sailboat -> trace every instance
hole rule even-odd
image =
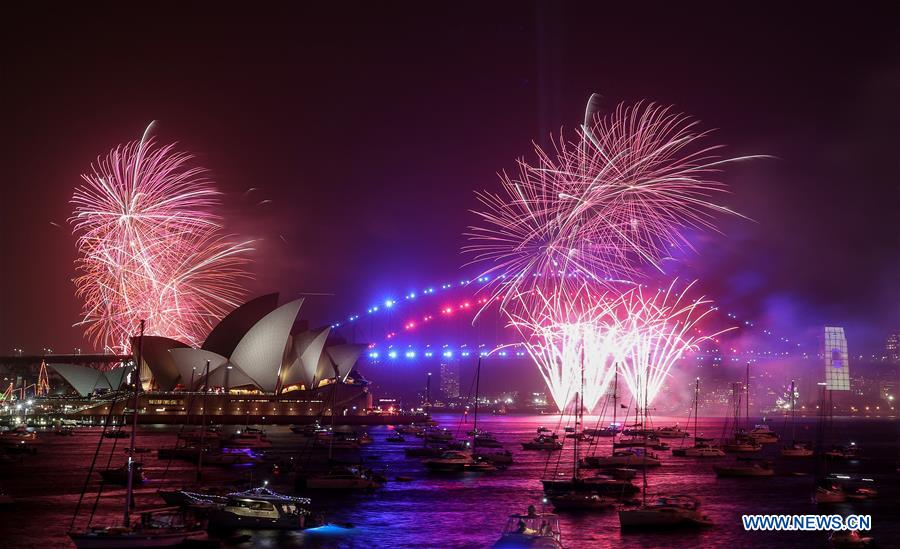
[[[511,454],[507,452],[495,452],[482,450],[478,448],[502,448],[502,444],[487,432],[481,431],[477,427],[480,384],[481,357],[479,356],[476,368],[475,398],[473,412],[472,449],[472,462],[464,466],[464,471],[483,472],[497,471],[497,464],[507,464],[512,462]]]
[[[699,511],[700,503],[696,497],[681,495],[674,495],[660,498],[655,502],[650,504],[643,503],[639,508],[619,510],[620,527],[624,530],[639,529],[653,529],[713,526],[713,522]]]
[[[643,529],[641,530],[654,529],[694,527],[713,525],[711,520],[699,511],[700,502],[696,497],[685,495],[676,495],[660,497],[654,502],[647,504],[647,473],[644,467],[642,477],[643,481],[642,502],[638,508],[618,510],[621,530]],[[644,402],[642,407],[645,424],[647,411],[647,387],[644,381]]]
[[[828,452],[824,452],[825,438],[831,438],[831,429],[833,417],[833,404],[831,392],[825,383],[821,383],[822,388],[821,403],[819,407],[819,415],[817,423],[817,433],[816,448],[817,460],[815,473],[815,487],[812,498],[817,505],[825,505],[845,502],[847,497],[841,485],[834,483],[828,474]]]
[[[134,385],[132,413],[133,422],[126,466],[127,481],[126,486],[124,515],[121,525],[102,527],[93,527],[89,524],[87,528],[79,530],[74,529],[74,522],[77,517],[77,511],[68,535],[78,549],[94,549],[144,547],[170,547],[179,545],[189,540],[206,540],[207,534],[201,523],[193,518],[184,510],[170,508],[143,512],[139,521],[131,522],[131,507],[133,500],[135,474],[136,434],[138,424],[140,380],[139,373],[143,348],[144,330],[145,323],[142,319],[140,326],[140,336],[137,355],[135,359],[135,367],[132,371]]]
[[[736,462],[731,464],[718,464],[713,466],[714,471],[718,477],[770,477],[774,476],[774,470],[770,461],[750,458],[738,458]]]
[[[796,438],[795,396],[795,384],[793,379],[791,383],[790,395],[792,434],[792,445],[781,448],[780,455],[784,457],[809,457],[814,454],[813,450],[806,445],[798,442]]]
[[[614,377],[613,392],[611,396],[613,407],[613,416],[612,421],[608,426],[603,428],[583,429],[584,433],[592,437],[596,437],[615,438],[622,430],[621,424],[617,422],[618,397],[617,393],[618,381],[618,368],[616,363]]]
[[[555,478],[545,479],[541,481],[548,499],[561,509],[572,510],[593,510],[605,507],[606,502],[576,495],[586,493],[619,497],[630,496],[638,490],[630,481],[605,476],[585,477],[581,475],[582,462],[579,450],[580,433],[579,426],[583,427],[584,401],[582,396],[584,391],[584,367],[582,350],[581,381],[581,391],[575,394],[575,421],[573,443],[573,468],[571,478]]]
[[[694,445],[690,447],[686,448],[673,449],[672,454],[676,456],[704,458],[710,457],[711,458],[723,457],[727,454],[720,448],[709,444],[707,439],[703,439],[699,436],[698,425],[699,382],[699,376],[695,382],[694,407],[693,413],[694,415]]]
[[[628,441],[617,441],[613,438],[613,451],[611,455],[605,456],[596,455],[586,456],[582,461],[582,466],[591,468],[602,469],[619,468],[624,467],[633,469],[659,466],[663,463],[658,455],[650,450],[656,445],[653,440],[649,439],[648,434],[645,430],[642,436],[634,436]],[[617,387],[617,369],[616,367],[613,395],[614,409],[613,423],[616,423]]]
[[[733,423],[732,438],[722,441],[722,448],[725,452],[734,453],[752,453],[757,452],[763,447],[752,439],[748,437],[746,432],[740,427],[741,421],[740,407],[743,389],[740,382],[734,382],[732,386]],[[723,431],[727,429],[728,423],[726,422]]]

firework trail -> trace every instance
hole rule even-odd
[[[614,363],[618,356],[619,333],[615,318],[615,308],[619,299],[598,285],[585,282],[571,290],[545,294],[540,290],[533,290],[535,296],[517,296],[517,300],[527,300],[533,304],[525,313],[525,307],[509,308],[510,325],[519,332],[526,350],[538,366],[554,401],[561,410],[565,409],[577,394],[581,394],[586,410],[592,410],[607,389],[614,374]],[[584,377],[584,389],[582,394],[582,373]]]
[[[645,296],[641,286],[623,294],[616,305],[615,320],[619,335],[616,361],[627,386],[637,403],[646,399],[646,405],[651,404],[662,388],[676,362],[688,352],[696,350],[701,342],[713,339],[733,328],[702,336],[697,324],[715,309],[705,297],[690,300],[688,296],[695,282],[690,283],[681,293],[674,290],[676,281],[672,281],[666,290],[660,289],[651,296]]]
[[[126,352],[139,320],[145,318],[147,334],[166,336],[198,347],[213,323],[238,304],[244,293],[240,283],[249,276],[245,268],[252,242],[235,243],[221,234],[220,218],[213,212],[220,204],[220,197],[205,169],[191,165],[192,155],[174,150],[174,144],[158,148],[149,136],[150,125],[141,140],[117,147],[91,167],[91,173],[82,175],[84,183],[75,189],[72,200],[74,211],[69,221],[77,238],[76,293],[84,302],[81,324],[96,347]]]
[[[560,410],[565,409],[581,391],[582,368],[584,377],[583,401],[586,410],[591,411],[608,390],[617,367],[629,390],[637,400],[652,403],[664,385],[672,368],[686,353],[697,349],[701,342],[718,337],[722,332],[702,336],[697,324],[714,310],[710,301],[703,298],[688,300],[693,282],[680,292],[674,290],[677,281],[672,281],[668,288],[646,296],[642,287],[634,287],[623,292],[609,291],[595,284],[583,283],[575,293],[561,292],[545,295],[536,289],[537,297],[529,302],[540,304],[523,313],[516,312],[524,309],[515,306],[509,309],[510,324],[519,332],[526,350],[538,366],[552,397]]]

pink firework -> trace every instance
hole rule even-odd
[[[665,290],[661,289],[649,296],[639,287],[623,294],[616,305],[614,313],[618,336],[616,363],[635,401],[651,404],[664,386],[674,365],[688,353],[697,349],[700,343],[717,337],[730,329],[704,335],[698,330],[698,324],[715,309],[708,300],[703,297],[692,299],[688,296],[693,286],[693,282],[680,292],[675,291],[675,280]]]
[[[607,391],[617,369],[636,401],[652,403],[665,384],[675,364],[704,341],[715,338],[723,332],[705,335],[700,332],[698,324],[714,310],[710,301],[703,298],[692,299],[688,298],[693,282],[680,292],[674,291],[674,280],[667,289],[647,295],[641,287],[635,287],[621,293],[605,289],[597,284],[583,283],[573,293],[567,290],[546,295],[539,290],[532,290],[538,295],[530,297],[528,307],[518,306],[506,308],[511,324],[519,333],[525,348],[537,365],[558,408],[563,411],[579,394],[587,411],[591,411]]]
[[[586,410],[591,411],[606,391],[615,373],[615,362],[619,356],[620,334],[615,312],[620,300],[615,294],[595,284],[585,283],[546,295],[540,289],[532,290],[533,296],[518,296],[516,300],[527,300],[530,304],[507,308],[510,324],[519,332],[525,348],[537,365],[558,408],[563,411],[578,395]]]
[[[84,302],[81,325],[86,326],[86,334],[97,347],[125,352],[141,318],[146,319],[146,333],[173,338],[195,346],[199,345],[213,323],[238,304],[244,292],[240,283],[249,276],[245,268],[251,242],[235,243],[221,234],[220,220],[213,210],[220,205],[219,195],[205,169],[191,165],[192,155],[174,150],[174,144],[157,148],[146,132],[142,140],[117,147],[93,166],[90,174],[81,175],[85,183],[76,188],[72,200],[74,211],[70,219],[78,247],[76,293]]]
[[[482,224],[470,227],[466,234],[470,242],[463,250],[472,255],[471,263],[486,265],[481,276],[491,276],[491,294],[507,307],[511,296],[521,295],[536,287],[545,292],[567,284],[566,277],[583,277],[602,283],[614,279],[635,280],[648,266],[661,271],[661,263],[676,249],[692,249],[687,233],[693,229],[714,230],[714,215],[735,212],[710,200],[712,195],[726,190],[717,177],[724,164],[752,157],[723,158],[715,154],[719,147],[701,144],[707,133],[696,130],[696,122],[657,105],[640,103],[631,107],[620,105],[607,116],[592,116],[569,143],[560,137],[551,155],[535,145],[535,163],[519,162],[518,176],[501,175],[501,194],[481,193],[477,195],[484,209],[475,212]]]

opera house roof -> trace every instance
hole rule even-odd
[[[156,336],[145,336],[141,346],[141,365],[152,373],[152,385],[160,391],[170,391],[180,387],[186,390],[202,387],[251,388],[273,393],[299,388],[312,389],[325,380],[346,380],[367,345],[329,341],[330,328],[292,332],[304,299],[299,299],[278,305],[278,293],[260,296],[247,302],[229,313],[212,329],[201,348],[194,348],[172,339]],[[50,364],[79,394],[86,395],[98,389],[118,389],[124,377],[124,367],[105,373],[86,367],[69,364]],[[134,350],[139,348],[138,337],[132,340]]]

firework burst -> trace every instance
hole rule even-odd
[[[665,290],[661,289],[647,297],[641,287],[633,289],[622,295],[615,307],[615,321],[619,335],[616,361],[627,385],[636,402],[645,402],[648,406],[656,398],[670,374],[671,369],[684,354],[696,350],[700,343],[717,337],[730,329],[704,335],[698,328],[698,323],[715,309],[705,297],[690,299],[688,295],[694,285],[694,281],[679,293],[674,290],[675,280]]]
[[[519,332],[526,350],[538,366],[553,399],[560,410],[565,409],[578,393],[586,410],[592,410],[605,392],[615,372],[614,363],[621,354],[618,347],[620,335],[615,313],[619,299],[597,285],[585,282],[571,289],[545,294],[539,289],[532,290],[533,296],[517,296],[516,300],[528,300],[529,306],[513,307],[508,310],[511,325]]]
[[[126,352],[139,320],[145,318],[147,334],[165,336],[198,346],[213,323],[238,304],[243,294],[241,283],[248,275],[245,267],[251,242],[236,243],[221,234],[220,220],[214,211],[220,204],[220,197],[205,169],[191,165],[192,155],[174,150],[174,145],[159,147],[146,135],[142,139],[116,148],[92,166],[91,173],[82,176],[84,183],[75,189],[72,201],[74,212],[69,221],[77,238],[76,293],[84,302],[81,325],[97,347]]]
[[[702,146],[708,132],[698,131],[696,121],[649,102],[632,106],[619,105],[609,116],[592,115],[568,143],[562,136],[554,142],[552,154],[535,145],[535,163],[520,160],[517,177],[501,174],[501,194],[476,193],[482,209],[474,212],[482,222],[466,231],[470,243],[462,249],[473,257],[470,262],[487,266],[481,275],[492,277],[487,290],[505,306],[535,287],[545,292],[566,285],[566,277],[581,277],[604,283],[614,280],[635,280],[649,267],[658,270],[674,250],[693,249],[686,233],[691,230],[715,230],[714,215],[735,212],[710,200],[713,195],[727,190],[717,178],[724,164],[755,157],[722,158],[715,153],[721,146]]]

